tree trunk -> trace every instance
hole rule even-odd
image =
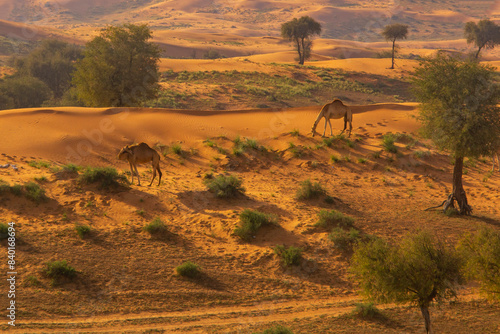
[[[476,52],[475,59],[477,60],[479,57],[480,52],[482,48],[482,47],[481,45],[478,49],[477,54]]]
[[[466,194],[462,184],[463,162],[464,157],[456,157],[455,160],[453,176],[453,190],[449,197],[447,202],[444,208],[444,212],[450,207],[454,208],[454,202],[456,201],[458,206],[458,210],[461,215],[470,215],[472,212],[472,208],[468,204]]]
[[[301,51],[299,63],[300,65],[304,65],[305,59],[305,48],[304,46],[305,42],[303,37],[301,40]]]
[[[300,41],[298,37],[296,39],[297,46],[297,50],[299,55],[299,64],[302,65],[301,60],[302,62],[302,55]]]
[[[428,334],[432,334],[433,332],[431,327],[431,323],[429,311],[427,306],[421,306],[420,309],[425,322],[426,333]]]
[[[392,64],[391,69],[394,69],[394,64],[395,48],[395,39],[393,40],[392,51]]]

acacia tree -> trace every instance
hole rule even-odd
[[[408,30],[408,26],[403,24],[395,23],[396,24],[386,25],[382,33],[382,34],[387,41],[392,41],[392,64],[391,69],[394,69],[395,46],[395,41],[398,39],[405,39],[407,38]]]
[[[432,333],[429,307],[432,302],[445,300],[456,297],[456,287],[464,281],[461,273],[462,263],[461,258],[453,248],[448,248],[442,242],[437,242],[429,232],[420,232],[402,240],[399,245],[392,246],[380,239],[364,244],[358,245],[351,260],[351,271],[358,281],[363,293],[371,299],[380,302],[410,303],[419,307],[423,316],[427,333]]]
[[[454,208],[455,200],[458,205],[459,214],[467,215],[472,213],[472,208],[468,205],[467,198],[462,182],[463,164],[464,157],[475,158],[484,155],[490,155],[500,144],[500,113],[497,105],[500,95],[500,88],[494,81],[495,72],[492,67],[473,61],[462,61],[439,53],[436,57],[425,59],[415,71],[413,82],[413,89],[417,99],[421,102],[420,113],[424,133],[441,149],[449,151],[454,156],[453,189],[447,200],[443,202],[445,211],[449,208]]]
[[[101,34],[86,44],[83,58],[77,64],[73,79],[77,96],[87,105],[92,107],[109,106],[136,106],[149,99],[156,97],[159,87],[158,81],[159,77],[158,66],[160,52],[158,46],[148,41],[152,36],[151,31],[146,24],[141,25],[125,24],[121,26],[110,26],[102,30]]]
[[[314,35],[319,35],[321,32],[321,24],[316,21],[312,18],[308,16],[304,16],[299,19],[295,18],[292,20],[282,24],[281,29],[281,33],[282,37],[287,39],[291,41],[295,44],[299,57],[299,64],[302,65],[304,64],[305,60],[310,58],[311,52],[312,42],[310,38]]]
[[[472,21],[466,23],[464,30],[464,35],[466,39],[468,44],[474,43],[478,49],[475,55],[475,58],[478,59],[480,53],[483,48],[494,48],[498,44],[500,44],[500,27],[493,22],[487,19],[483,19],[485,20],[480,20],[477,24]]]

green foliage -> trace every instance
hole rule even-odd
[[[462,265],[461,258],[453,248],[447,247],[442,242],[437,242],[430,232],[418,232],[404,238],[398,245],[392,246],[379,238],[367,243],[359,243],[352,257],[351,264],[351,272],[359,283],[363,293],[375,301],[404,303],[409,302],[421,308],[426,324],[427,331],[430,327],[430,317],[426,317],[430,303],[434,301],[445,300],[456,297],[456,286],[463,282],[461,271]]]
[[[173,153],[177,155],[182,156],[183,154],[182,146],[179,144],[175,144],[173,145],[172,145],[171,149]]]
[[[43,82],[39,79],[29,76],[13,76],[0,81],[0,109],[17,108],[32,108],[41,106],[43,102],[50,99],[52,95],[50,88]]]
[[[300,188],[297,190],[296,197],[299,200],[306,200],[316,198],[322,195],[326,195],[326,190],[317,182],[313,183],[308,179],[300,183]]]
[[[471,157],[488,156],[495,148],[500,146],[500,123],[498,103],[500,96],[499,86],[495,82],[495,71],[492,67],[472,61],[463,61],[444,55],[438,55],[435,57],[424,60],[416,70],[412,84],[415,95],[421,103],[420,107],[424,133],[441,149],[450,151],[457,157]]]
[[[200,274],[200,270],[199,266],[194,263],[188,261],[180,265],[175,268],[177,273],[181,276],[185,277],[194,278],[198,277]]]
[[[156,217],[153,221],[146,225],[145,225],[143,229],[147,232],[152,235],[166,232],[167,228],[166,224],[162,221],[160,217]]]
[[[299,57],[299,64],[303,65],[305,60],[310,57],[311,51],[312,41],[309,39],[314,35],[319,35],[321,32],[321,24],[316,21],[312,18],[308,16],[303,16],[299,19],[295,18],[290,21],[286,22],[281,25],[281,36],[286,39],[293,42],[293,45],[296,46]]]
[[[91,227],[87,225],[83,225],[77,224],[76,226],[75,224],[75,229],[80,238],[84,239],[85,237],[89,235],[91,231]]]
[[[81,181],[87,184],[95,183],[99,183],[101,189],[113,187],[118,187],[128,183],[126,176],[122,175],[119,175],[116,169],[111,167],[99,167],[93,168],[88,166],[80,177]]]
[[[233,175],[226,176],[224,175],[220,175],[214,178],[204,180],[204,183],[210,191],[214,192],[217,197],[222,198],[231,198],[236,196],[245,192],[245,190],[242,184],[242,180],[237,177]]]
[[[334,227],[328,237],[333,243],[335,248],[340,249],[344,251],[351,251],[354,245],[361,240],[361,232],[355,228],[350,228],[348,231],[340,227]]]
[[[316,224],[316,226],[324,228],[341,227],[352,227],[354,223],[354,219],[339,212],[335,210],[326,210],[322,209],[318,214],[318,221]]]
[[[394,135],[390,133],[388,133],[384,135],[382,139],[382,145],[385,151],[392,153],[397,153],[398,151],[398,149],[395,143],[396,140]]]
[[[277,224],[277,217],[273,215],[260,212],[256,210],[245,209],[240,215],[240,226],[234,229],[234,233],[242,239],[248,241],[258,230],[261,226]]]
[[[152,38],[151,30],[145,25],[124,24],[120,26],[109,26],[101,31],[101,34],[86,44],[84,58],[77,63],[73,81],[79,98],[91,107],[112,106],[139,106],[143,102],[156,97],[159,88],[158,79],[159,81],[158,65],[160,53],[158,46],[148,40]]]
[[[65,172],[72,173],[76,173],[81,169],[80,166],[78,166],[74,164],[71,163],[63,166],[63,171]]]
[[[500,27],[493,22],[488,19],[483,19],[476,23],[472,21],[466,23],[464,30],[464,35],[466,39],[468,44],[474,43],[478,50],[475,56],[476,59],[479,58],[480,51],[484,48],[493,48],[500,43]]]
[[[33,182],[29,182],[25,184],[24,183],[25,194],[26,198],[36,203],[39,203],[48,199],[46,195],[45,194],[45,190],[38,185],[37,183]]]
[[[482,291],[493,299],[500,300],[500,233],[490,228],[483,228],[472,234],[467,234],[460,240],[458,249],[466,261],[465,270],[466,274],[471,278],[476,279],[480,282]]]
[[[77,273],[76,269],[72,267],[68,264],[66,260],[60,261],[54,261],[46,263],[46,268],[45,266],[44,272],[48,277],[52,278],[56,282],[59,280],[64,278],[71,279],[75,277]]]
[[[396,50],[395,41],[398,39],[405,39],[407,38],[408,30],[408,26],[406,25],[401,24],[397,23],[396,23],[385,26],[385,27],[382,33],[382,34],[387,41],[391,41],[392,43],[392,65],[391,67],[393,70],[394,66],[394,58]]]
[[[279,256],[280,256],[283,262],[286,266],[299,265],[300,265],[302,258],[302,250],[299,248],[291,246],[288,248],[282,245],[279,245],[274,248],[274,252]]]
[[[16,58],[14,62],[14,66],[20,74],[37,78],[45,83],[53,93],[55,98],[61,98],[65,92],[69,89],[71,82],[71,76],[74,69],[74,65],[75,61],[81,58],[81,49],[78,47],[59,40],[45,40],[27,56],[23,58]]]

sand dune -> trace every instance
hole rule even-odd
[[[313,107],[276,110],[259,109],[255,110],[217,111],[188,111],[160,109],[122,108],[64,108],[7,110],[0,112],[0,132],[5,154],[31,157],[31,156],[63,162],[72,162],[78,164],[102,164],[102,156],[112,160],[118,149],[126,144],[143,141],[151,144],[160,143],[184,142],[192,144],[206,139],[223,135],[231,138],[240,135],[266,142],[283,133],[296,129],[303,133],[308,133],[321,106]],[[408,116],[416,110],[414,104],[381,104],[369,106],[352,106],[355,114],[354,127],[360,126],[366,123],[373,124],[386,120],[390,123],[384,125],[385,130],[392,129],[392,120],[406,120],[397,124],[399,131],[413,132],[418,124]],[[362,133],[374,135],[372,128],[365,128]],[[338,129],[342,124],[340,120],[334,123]]]

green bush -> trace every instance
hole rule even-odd
[[[200,270],[199,266],[194,263],[188,261],[176,267],[176,273],[184,277],[195,278],[199,276],[200,274]]]
[[[302,259],[302,250],[299,248],[291,246],[288,248],[282,245],[279,245],[274,248],[274,252],[279,256],[280,256],[283,262],[286,266],[299,265]]]
[[[389,133],[390,134],[385,134],[382,139],[382,145],[385,151],[392,153],[397,153],[398,151],[397,145],[396,147],[395,144],[396,139],[394,135]]]
[[[318,221],[315,226],[326,228],[337,227],[352,227],[354,223],[354,219],[339,212],[335,210],[326,210],[322,209],[318,214]]]
[[[39,203],[47,200],[47,196],[45,194],[45,190],[38,185],[37,183],[33,182],[29,182],[24,185],[25,192],[26,190],[25,197],[34,202]]]
[[[329,239],[334,243],[334,247],[338,248],[345,251],[350,251],[353,247],[361,238],[361,232],[353,227],[348,231],[345,230],[339,227],[335,227],[329,235]]]
[[[233,175],[226,176],[224,175],[220,175],[214,178],[204,180],[204,183],[210,191],[214,192],[217,197],[222,198],[231,198],[236,196],[245,192],[245,190],[242,184],[242,180],[237,177]]]
[[[277,217],[273,215],[260,212],[256,210],[245,209],[240,215],[240,226],[235,229],[234,232],[235,234],[244,240],[249,240],[258,230],[261,226],[268,225],[277,224]]]
[[[146,225],[145,225],[143,229],[151,235],[165,232],[167,229],[167,228],[166,224],[162,221],[160,217],[156,217],[152,222]]]
[[[118,187],[128,183],[127,178],[123,175],[119,175],[115,168],[107,167],[99,167],[93,168],[88,166],[80,177],[81,181],[87,184],[95,183],[99,183],[101,189],[112,187]]]
[[[316,198],[322,195],[326,194],[326,190],[317,182],[313,183],[308,179],[300,183],[300,187],[298,190],[296,194],[296,198],[300,200],[304,200]]]
[[[64,278],[71,279],[75,277],[77,273],[76,269],[75,269],[69,265],[65,259],[61,261],[54,261],[46,263],[46,266],[44,271],[46,275],[56,281]]]
[[[81,225],[77,224],[75,227],[75,229],[80,238],[84,238],[90,234],[91,230],[90,226],[85,225]]]

